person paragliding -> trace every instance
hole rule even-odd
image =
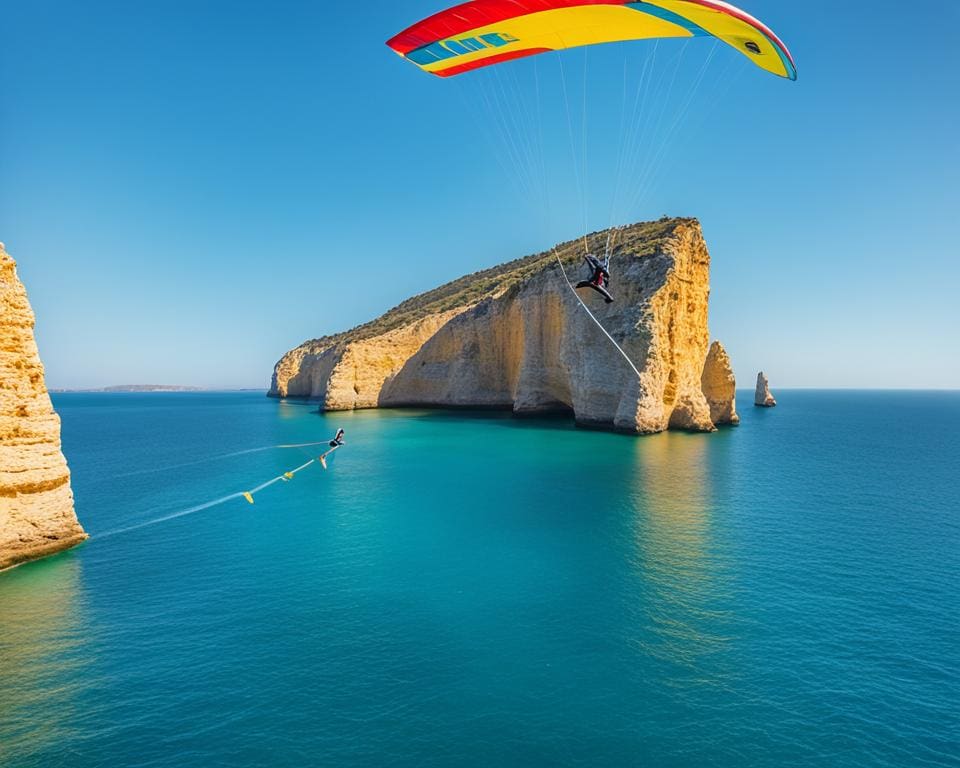
[[[635,42],[639,48],[650,46],[633,104],[633,115],[649,110],[643,120],[627,119],[627,60],[624,64],[624,111],[621,117],[621,141],[611,215],[612,223],[623,181],[637,176],[636,191],[626,191],[628,206],[640,197],[663,158],[666,137],[658,148],[645,152],[653,127],[661,121],[680,69],[684,47],[679,50],[671,75],[664,70],[661,82],[653,84],[651,99],[662,100],[659,107],[648,102],[647,90],[655,69],[660,41],[698,39],[725,44],[761,70],[787,80],[797,80],[797,66],[785,43],[763,22],[725,0],[468,0],[430,15],[391,37],[386,44],[401,58],[434,77],[449,79],[488,68],[507,67],[506,76],[487,83],[477,80],[476,100],[498,108],[493,125],[505,144],[504,170],[515,168],[520,185],[538,206],[550,198],[549,180],[542,150],[551,143],[544,140],[543,127],[552,121],[543,118],[541,106],[541,81],[536,65],[533,69],[534,90],[525,89],[512,71],[517,60],[556,53],[577,184],[581,198],[584,232],[588,221],[586,188],[587,150],[587,49],[602,44]],[[603,260],[588,252],[587,234],[583,234],[583,246],[591,277],[576,284],[570,282],[559,253],[553,250],[564,281],[584,310],[640,378],[639,370],[586,304],[578,289],[589,288],[602,295],[607,305],[615,302],[610,292],[610,232]],[[577,159],[564,64],[565,50],[583,47],[582,165]],[[714,55],[711,50],[699,76],[691,82],[691,94],[678,102],[682,107],[675,120],[666,120],[668,139],[687,110]],[[514,81],[517,92],[509,99],[502,81]],[[476,120],[476,108],[463,112]],[[526,136],[520,135],[525,125],[533,128]]]
[[[610,283],[609,263],[610,263],[609,255],[606,255],[602,261],[592,254],[588,253],[583,257],[591,270],[591,277],[587,280],[581,281],[575,286],[577,289],[586,288],[590,288],[601,294],[607,304],[613,303],[614,299],[607,289]]]
[[[330,446],[328,450],[318,457],[318,459],[323,468],[327,470],[327,457],[344,444],[344,431],[341,427],[337,432],[333,439],[330,440],[328,444]]]

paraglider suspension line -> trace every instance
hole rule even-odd
[[[639,379],[641,376],[640,372],[626,353],[618,343],[607,331],[579,296],[568,278],[562,262],[556,249],[554,249],[554,255],[560,268],[564,281],[580,305],[595,324],[617,350]]]

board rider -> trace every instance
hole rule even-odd
[[[317,458],[325,470],[327,466],[326,458],[344,444],[344,431],[341,427],[337,432],[334,438],[329,441],[330,448],[320,456]]]

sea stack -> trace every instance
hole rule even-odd
[[[60,420],[54,411],[45,384],[43,368],[34,338],[34,315],[25,290],[17,275],[15,263],[0,242],[0,570],[70,548],[88,538],[75,514],[68,466],[61,449]]]
[[[710,408],[711,418],[715,425],[737,425],[741,422],[736,410],[736,382],[730,359],[727,352],[719,341],[714,341],[709,350],[701,378],[701,388]]]
[[[374,321],[345,332],[307,342],[285,354],[276,365],[270,395],[277,397],[302,397],[320,400],[323,410],[387,407],[500,408],[522,415],[552,412],[571,412],[580,426],[638,434],[655,433],[670,429],[709,432],[719,423],[735,423],[732,376],[725,353],[709,358],[708,315],[710,256],[697,220],[667,218],[587,235],[586,247],[599,254],[611,243],[614,303],[606,304],[589,289],[579,295],[597,320],[584,311],[571,285],[585,276],[583,238],[457,280],[406,301]],[[622,348],[628,362],[605,332]]]
[[[770,390],[768,379],[762,371],[758,373],[755,397],[755,406],[760,407],[775,407],[777,403]]]

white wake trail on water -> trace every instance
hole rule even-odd
[[[92,539],[99,540],[134,531],[192,514],[211,508],[235,499],[244,497],[242,492],[237,492],[218,499],[164,516],[159,518],[147,521],[131,526],[95,535]]]
[[[328,441],[319,441],[307,443],[274,445],[253,448],[221,454],[193,461],[159,467],[154,467],[135,470],[123,473],[113,474],[111,478],[122,478],[140,475],[152,474],[219,461],[231,458],[274,450],[303,448],[321,445],[325,445]]]
[[[98,540],[124,534],[193,514],[215,507],[236,499],[247,497],[251,498],[261,491],[279,482],[292,480],[296,474],[317,462],[317,458],[310,460],[291,470],[258,485],[248,491],[239,491],[199,505],[154,519],[95,535],[91,539]],[[295,445],[272,446],[269,448],[289,448],[306,447],[325,443],[311,443]]]

